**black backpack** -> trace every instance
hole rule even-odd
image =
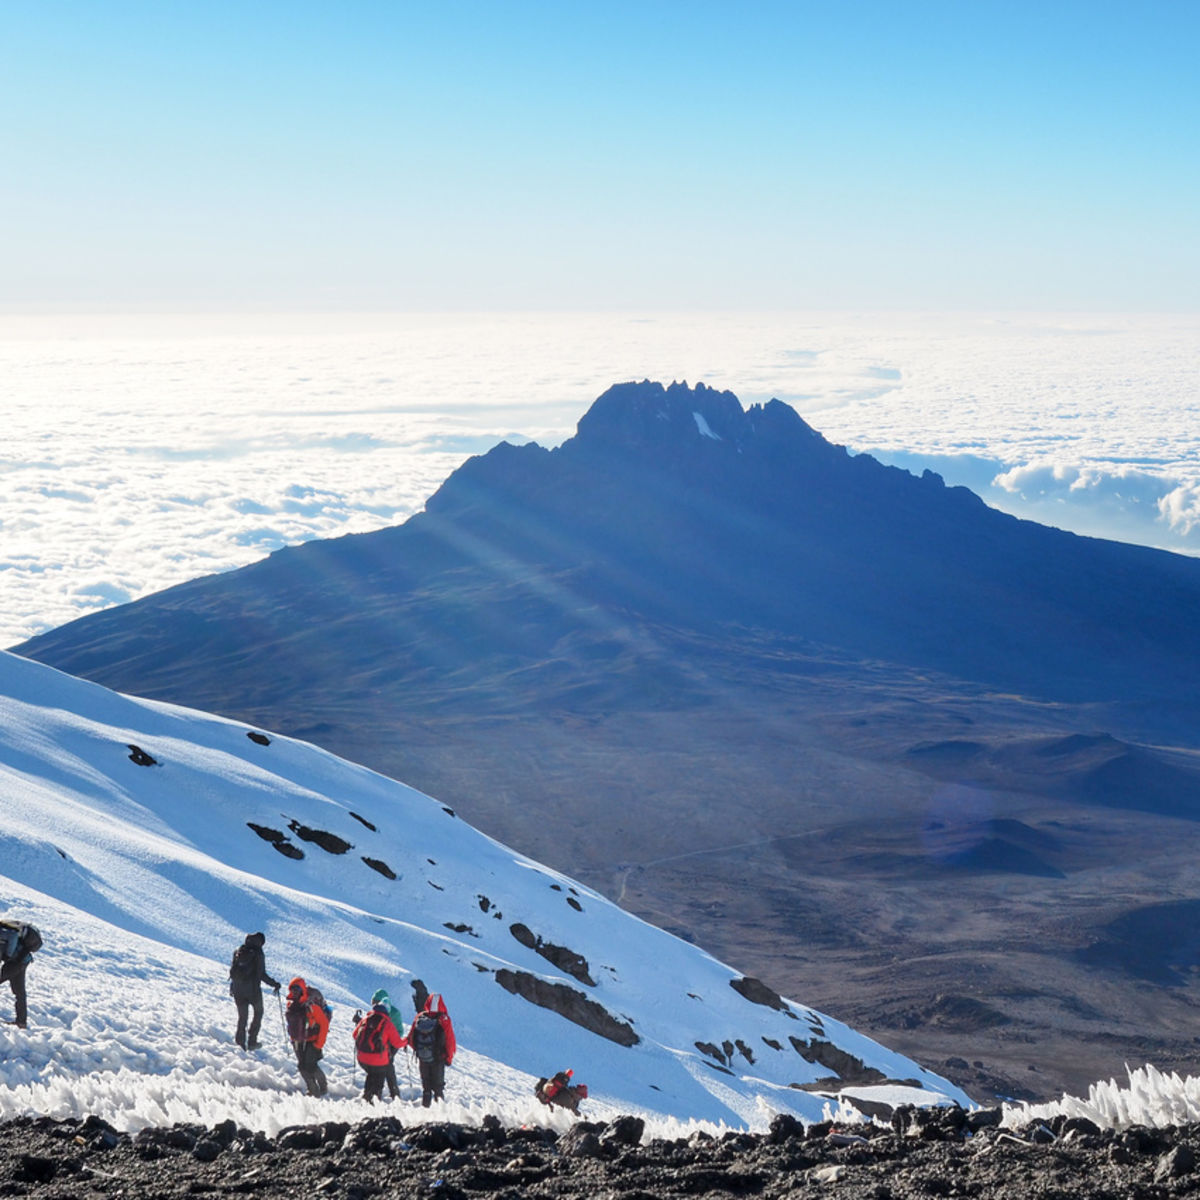
[[[229,972],[230,979],[236,982],[257,982],[255,956],[252,947],[243,944],[234,951]]]
[[[382,1054],[384,1047],[382,1029],[383,1021],[390,1019],[383,1013],[372,1012],[367,1015],[356,1029],[354,1036],[356,1050],[360,1052],[375,1055]]]
[[[27,960],[43,946],[43,940],[37,928],[29,924],[6,920],[0,922],[0,957],[14,961]]]
[[[417,1019],[414,1026],[411,1041],[413,1049],[419,1061],[426,1063],[434,1062],[435,1055],[436,1039],[439,1028],[438,1018],[427,1012],[423,1012]]]

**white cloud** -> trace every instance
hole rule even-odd
[[[1089,532],[1189,550],[1200,542],[1200,401],[1193,384],[1200,323],[1196,318],[1112,318],[1101,329],[1089,320],[833,316],[826,314],[545,315],[516,313],[331,317],[0,318],[4,429],[0,463],[0,646],[128,596],[134,598],[202,574],[241,566],[287,543],[384,527],[410,516],[462,460],[503,439],[558,444],[597,395],[615,381],[645,378],[698,380],[736,392],[745,404],[779,396],[832,441],[871,451],[919,472],[925,465],[1023,515]]]
[[[1163,520],[1173,529],[1185,535],[1190,535],[1200,529],[1200,484],[1192,483],[1175,487],[1158,501],[1158,509]]]
[[[1200,520],[1200,483],[1183,483],[1175,473],[1158,472],[1128,464],[1081,464],[1063,461],[1039,460],[997,474],[992,487],[981,492],[985,499],[1006,510],[1088,534],[1160,546],[1184,552],[1200,552]]]
[[[1040,461],[1015,468],[997,475],[994,481],[995,486],[1028,500],[1041,499],[1058,499],[1081,504],[1109,503],[1125,508],[1143,505],[1155,509],[1166,493],[1172,489],[1174,483],[1160,475],[1127,465],[1081,465],[1073,463]]]

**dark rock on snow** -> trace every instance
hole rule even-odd
[[[629,1024],[613,1016],[601,1005],[584,994],[563,984],[553,983],[524,972],[502,968],[495,973],[496,981],[509,992],[521,996],[532,1003],[555,1012],[586,1029],[621,1045],[630,1046],[637,1044],[641,1039]]]

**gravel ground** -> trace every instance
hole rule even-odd
[[[894,1113],[891,1127],[805,1127],[779,1116],[767,1135],[728,1134],[718,1140],[699,1133],[686,1141],[642,1141],[641,1121],[627,1117],[606,1125],[581,1121],[562,1137],[542,1128],[505,1129],[488,1117],[481,1129],[439,1124],[407,1127],[395,1117],[294,1128],[271,1138],[227,1124],[215,1127],[177,1126],[121,1135],[97,1118],[66,1122],[24,1118],[0,1126],[0,1195],[51,1198],[106,1196],[136,1200],[217,1193],[273,1197],[425,1197],[455,1200],[466,1197],[629,1198],[760,1196],[767,1198],[839,1197],[902,1200],[931,1197],[1154,1198],[1200,1193],[1200,1126],[1160,1130],[1101,1131],[1087,1121],[1063,1118],[1013,1131],[998,1128],[999,1111],[905,1110]]]

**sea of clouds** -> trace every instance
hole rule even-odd
[[[1200,553],[1200,316],[980,316],[714,313],[710,314],[477,314],[146,316],[0,316],[0,647],[90,612],[205,574],[247,564],[284,545],[397,524],[414,512],[458,464],[505,438],[554,445],[568,437],[593,399],[613,382],[639,378],[697,381],[736,392],[744,404],[780,397],[829,439],[918,472],[927,466],[1007,511],[1078,532]]]

